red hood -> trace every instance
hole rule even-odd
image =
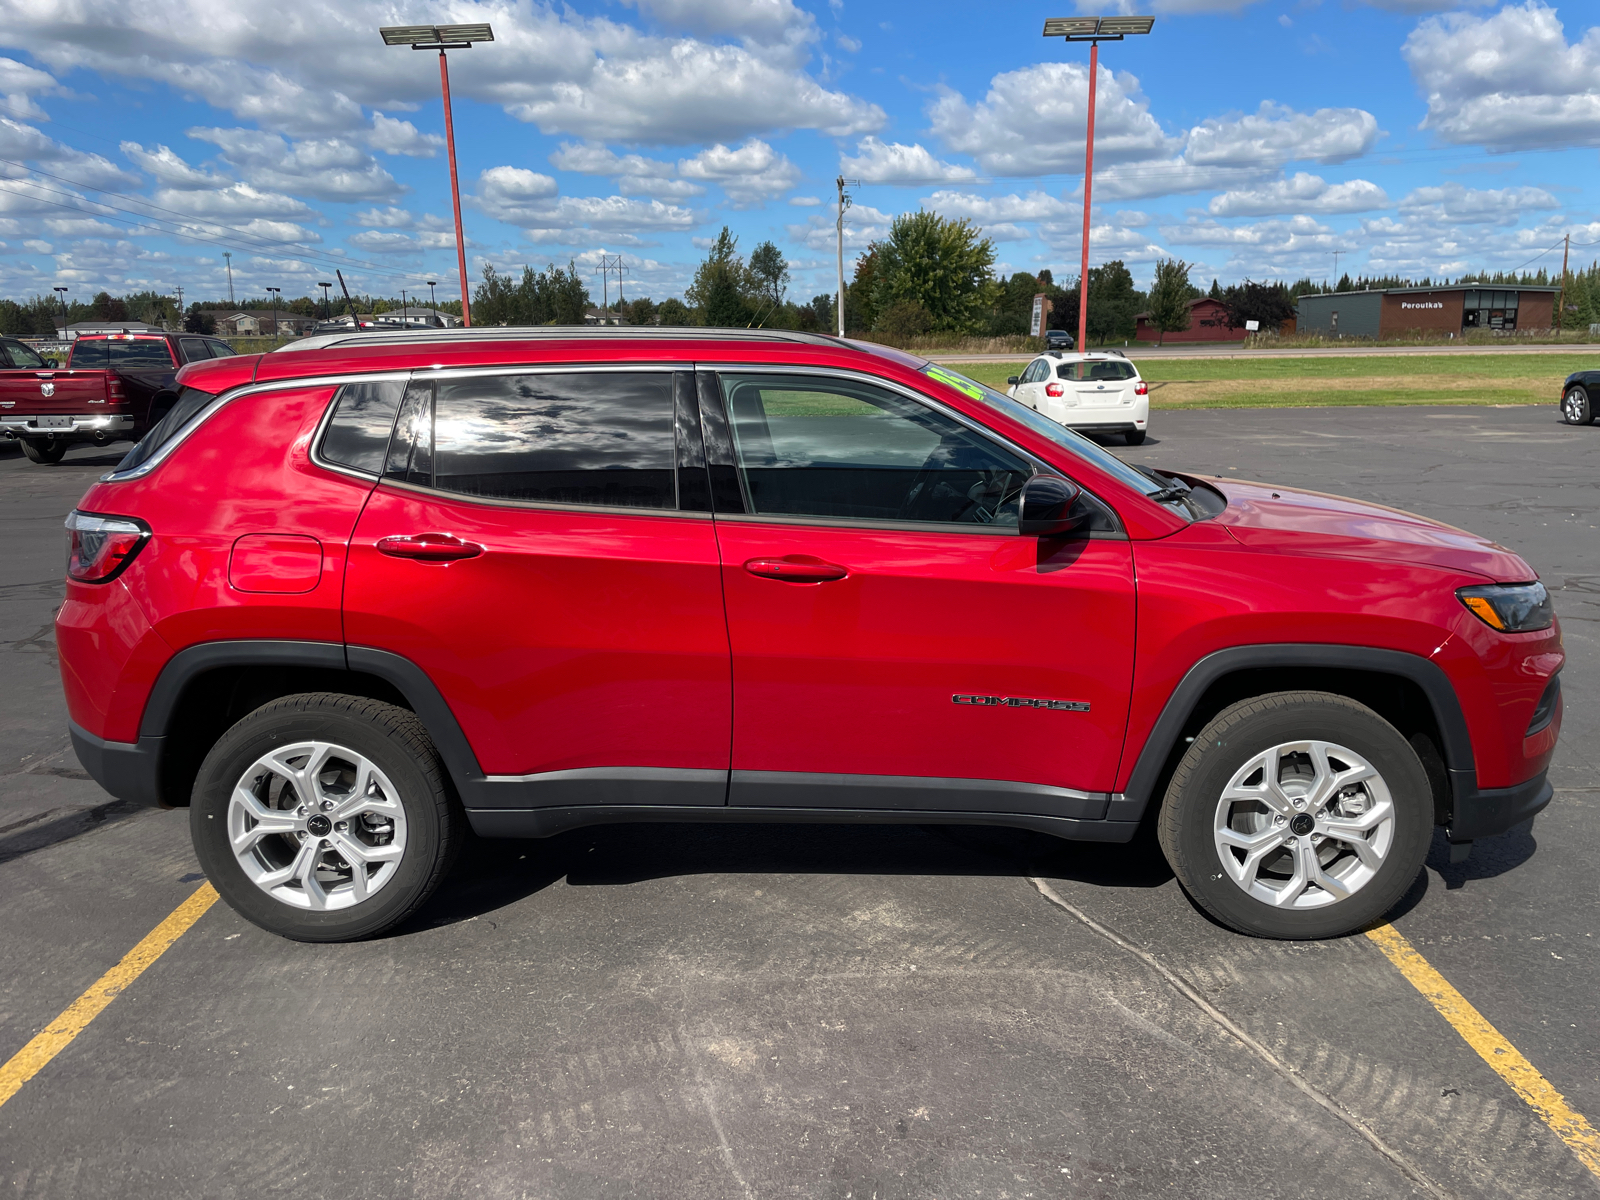
[[[1343,557],[1405,561],[1478,574],[1496,582],[1517,582],[1535,579],[1537,574],[1518,555],[1483,537],[1404,511],[1322,493],[1213,477],[1207,480],[1226,495],[1229,507],[1215,519],[1246,547],[1262,549],[1294,549]]]

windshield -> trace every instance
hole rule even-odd
[[[1131,466],[1090,440],[1011,398],[961,374],[935,364],[930,364],[923,368],[924,374],[994,408],[1046,437],[1137,492],[1169,504],[1178,498],[1170,495],[1173,489],[1165,480],[1155,479]],[[1191,516],[1188,506],[1171,504],[1175,511]]]
[[[151,367],[171,369],[174,364],[165,339],[149,338],[130,340],[108,338],[80,339],[73,344],[69,366],[73,368],[130,368]]]

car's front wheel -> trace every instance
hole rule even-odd
[[[1312,692],[1284,692],[1246,700],[1224,710],[1194,738],[1172,778],[1158,824],[1159,840],[1179,881],[1198,904],[1223,924],[1256,936],[1298,939],[1336,936],[1358,929],[1387,913],[1416,878],[1430,842],[1434,817],[1430,786],[1421,762],[1405,738],[1376,712],[1344,696]]]
[[[44,439],[22,438],[21,442],[24,455],[32,462],[49,465],[57,464],[61,461],[68,447],[68,443],[61,439]]]
[[[461,838],[462,818],[438,755],[416,715],[397,706],[357,697],[321,693],[290,696],[258,708],[230,728],[207,755],[194,786],[190,820],[196,853],[210,881],[236,911],[260,927],[297,941],[334,942],[374,936],[404,920],[426,901],[448,869]]]
[[[1586,425],[1593,421],[1595,414],[1591,399],[1586,389],[1580,385],[1575,385],[1566,392],[1563,398],[1561,408],[1563,419],[1566,423],[1574,425]]]

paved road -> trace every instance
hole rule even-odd
[[[0,1190],[17,1197],[249,1197],[284,1191],[391,1197],[1212,1197],[1600,1197],[1600,1184],[1363,937],[1313,944],[1262,943],[1220,931],[1191,908],[1151,846],[1082,847],[997,829],[640,826],[577,832],[545,843],[478,845],[420,920],[392,937],[358,946],[304,947],[263,935],[218,904],[0,1111]],[[1600,428],[1564,429],[1549,408],[1163,411],[1135,460],[1350,492],[1489,532],[1526,555],[1555,591],[1571,657],[1556,803],[1535,825],[1480,844],[1467,865],[1450,867],[1439,843],[1394,923],[1590,1120],[1600,1120],[1594,858],[1600,786]],[[0,509],[8,520],[0,598],[0,1058],[10,1057],[199,885],[182,812],[124,811],[84,778],[66,745],[48,621],[60,594],[61,518],[107,458],[81,449],[48,470],[0,449]],[[1259,1041],[1271,1062],[1242,1047],[1217,1017]]]
[[[1131,359],[1174,359],[1342,358],[1403,355],[1442,355],[1461,356],[1589,353],[1600,365],[1600,345],[1412,346],[1363,346],[1315,348],[1245,349],[1240,343],[1177,345],[1160,347],[1140,345],[1124,347],[1124,354]],[[941,353],[928,356],[931,361],[945,363],[1023,361],[1033,356],[1026,353],[996,354],[968,354]]]

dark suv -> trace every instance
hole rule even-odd
[[[311,339],[287,350],[186,366],[173,408],[70,517],[69,584],[56,627],[75,746],[84,765],[117,797],[191,804],[192,833],[203,868],[230,904],[261,926],[301,940],[345,940],[385,930],[426,901],[468,825],[483,836],[540,837],[595,822],[679,820],[990,823],[1117,843],[1151,819],[1177,875],[1194,900],[1235,929],[1284,938],[1348,932],[1386,912],[1416,876],[1436,823],[1461,848],[1539,812],[1560,724],[1561,637],[1545,589],[1517,555],[1472,534],[1399,511],[1285,488],[1139,470],[1029,408],[949,370],[883,347],[786,332],[549,329],[360,334]]]

